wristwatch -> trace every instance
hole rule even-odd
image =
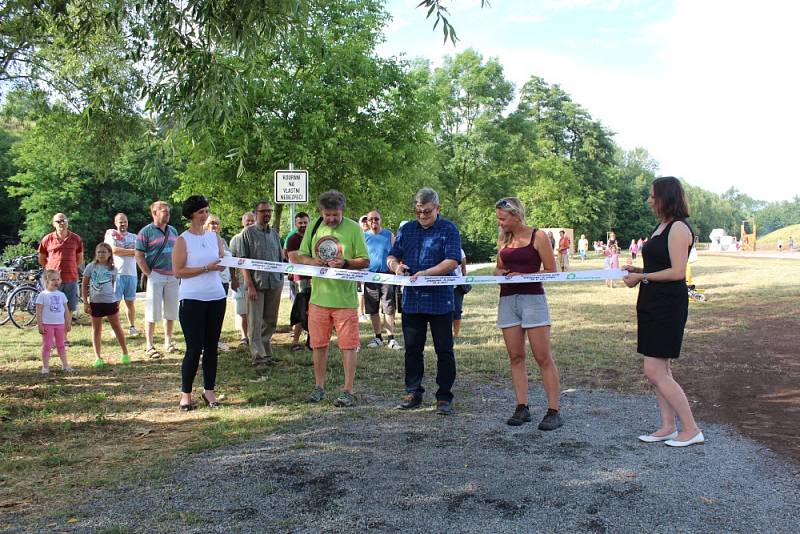
[[[209,266],[205,265],[203,267],[203,272],[208,272],[208,267]]]
[[[647,284],[649,284],[649,281],[647,277],[647,273],[641,273],[643,274],[642,283],[646,285]]]
[[[342,268],[344,269],[348,269],[349,267],[349,261],[346,259],[344,259]]]

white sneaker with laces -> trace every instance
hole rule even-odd
[[[390,339],[387,345],[389,349],[396,350],[402,350],[403,348],[396,339]]]
[[[367,348],[375,348],[383,346],[383,341],[375,336],[367,345]]]

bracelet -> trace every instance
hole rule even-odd
[[[205,265],[203,267],[203,272],[208,272],[208,267],[209,266]]]

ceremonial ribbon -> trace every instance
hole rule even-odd
[[[520,274],[512,276],[469,275],[465,276],[422,276],[412,281],[409,276],[400,276],[388,273],[380,273],[297,264],[275,262],[226,256],[219,262],[222,266],[267,272],[317,277],[354,282],[375,283],[405,286],[438,286],[472,284],[510,284],[540,282],[571,282],[580,281],[617,280],[624,278],[628,272],[618,269],[607,269],[550,273]]]

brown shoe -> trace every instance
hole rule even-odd
[[[409,410],[417,408],[421,406],[422,402],[422,396],[414,394],[408,394],[403,397],[403,402],[397,406],[398,409],[403,410]]]

